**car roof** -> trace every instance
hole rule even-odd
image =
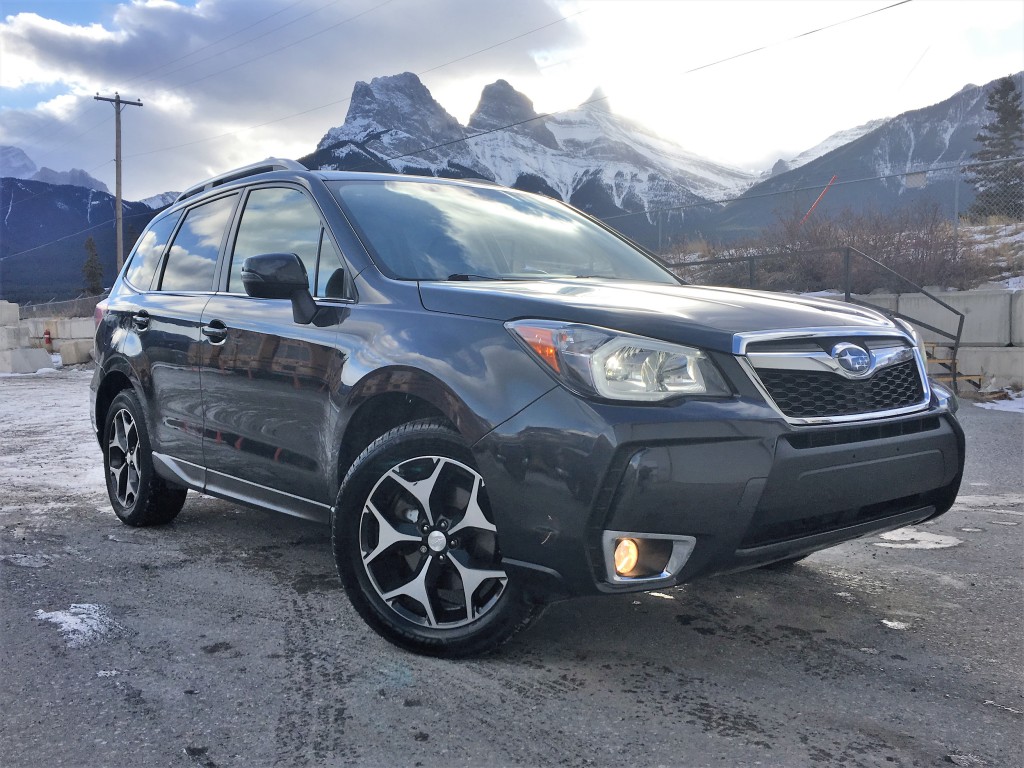
[[[231,170],[190,186],[175,199],[174,205],[222,186],[233,185],[237,182],[259,181],[262,176],[283,171],[316,177],[325,181],[336,180],[378,180],[387,179],[449,184],[473,184],[496,185],[494,181],[486,179],[452,179],[427,176],[406,175],[394,173],[312,170],[294,160],[278,158],[267,158],[266,160]]]

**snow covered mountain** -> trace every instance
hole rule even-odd
[[[302,160],[309,166],[345,170],[382,170],[450,177],[485,178],[512,187],[542,192],[569,202],[601,218],[614,219],[616,227],[644,243],[656,246],[659,235],[667,238],[682,229],[696,227],[718,207],[712,201],[736,195],[755,181],[751,174],[702,158],[651,132],[643,126],[613,113],[600,90],[576,109],[554,115],[538,115],[529,99],[502,79],[485,87],[467,126],[463,126],[437,103],[415,74],[405,73],[356,84],[344,124],[327,132],[312,155]],[[643,211],[670,208],[676,209],[660,216]]]
[[[154,210],[159,210],[168,206],[176,200],[180,193],[176,191],[169,191],[145,198],[139,202]]]
[[[763,227],[778,220],[779,215],[806,212],[834,175],[836,182],[815,210],[815,216],[831,216],[843,211],[890,211],[913,204],[928,203],[937,205],[944,216],[954,218],[954,203],[962,214],[974,198],[974,188],[965,182],[958,166],[968,162],[978,146],[975,138],[982,126],[994,119],[986,107],[987,95],[997,81],[981,86],[969,85],[940,103],[901,114],[843,144],[838,133],[835,147],[800,166],[771,176],[747,190],[740,198],[717,213],[712,224],[717,236],[728,239],[752,235]],[[1024,72],[1013,75],[1019,92],[1024,90]]]
[[[23,179],[28,179],[38,170],[37,166],[24,151],[17,147],[11,146],[0,146],[0,178],[5,177]]]
[[[71,185],[102,192],[110,193],[105,184],[81,169],[73,168],[69,171],[58,171],[45,167],[38,169],[36,165],[24,151],[15,146],[0,146],[0,177],[38,181],[55,185]]]
[[[82,266],[88,255],[85,245],[87,238],[93,238],[100,256],[105,284],[109,285],[116,274],[115,257],[116,250],[114,226],[115,198],[110,194],[76,185],[56,185],[36,180],[5,177],[0,180],[0,209],[4,214],[0,219],[0,298],[18,302],[70,298],[80,294],[84,286]],[[154,210],[141,203],[123,202],[125,242],[132,245],[144,227],[154,216]]]
[[[771,170],[762,176],[765,178],[796,169],[818,158],[875,130],[888,122],[892,118],[880,118],[856,127],[836,132],[818,144],[802,152],[790,160],[781,159],[775,163]]]

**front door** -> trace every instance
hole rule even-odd
[[[332,394],[337,389],[343,358],[336,349],[337,329],[336,323],[300,325],[293,321],[291,301],[248,297],[241,286],[241,265],[246,257],[266,253],[295,253],[303,262],[310,277],[310,291],[316,293],[318,260],[322,250],[331,246],[322,226],[319,210],[305,193],[293,187],[258,187],[248,192],[231,252],[224,290],[213,296],[203,311],[202,393],[205,422],[204,439],[208,490],[243,498],[250,497],[264,505],[309,517],[324,518],[329,512],[336,462],[330,446],[337,416]]]

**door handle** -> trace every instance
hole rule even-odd
[[[202,334],[208,338],[212,343],[217,344],[223,343],[227,337],[227,328],[225,324],[217,319],[207,324],[202,326],[201,330]]]
[[[132,314],[131,319],[132,323],[136,330],[141,331],[148,329],[150,321],[149,313],[144,310],[140,310]]]

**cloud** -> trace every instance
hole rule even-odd
[[[119,4],[105,25],[75,26],[24,13],[9,17],[0,27],[6,103],[17,102],[42,85],[60,84],[65,91],[36,108],[6,108],[0,111],[0,143],[21,146],[36,163],[58,168],[81,167],[112,183],[113,107],[92,99],[95,93],[142,100],[143,108],[126,107],[123,112],[124,196],[134,199],[185,186],[206,176],[271,155],[298,156],[309,153],[328,128],[342,124],[354,82],[397,72],[434,70],[422,76],[430,90],[443,93],[447,84],[476,80],[475,93],[493,79],[534,76],[538,72],[533,52],[578,40],[574,27],[563,22],[533,34],[524,34],[560,19],[561,12],[545,0],[520,0],[514,4],[456,0],[299,0],[205,0],[192,6],[163,0]],[[491,50],[439,68],[434,68],[491,46]],[[496,45],[521,34],[526,36],[505,45]]]
[[[254,0],[124,0],[114,5],[93,0],[104,23],[75,26],[23,12],[0,23],[0,143],[21,146],[39,166],[83,168],[113,187],[113,108],[92,98],[96,92],[142,100],[145,107],[124,109],[125,196],[132,200],[186,186],[208,176],[271,155],[296,157],[309,153],[328,129],[343,123],[354,82],[407,71],[417,72],[437,100],[465,124],[485,85],[501,77],[529,96],[540,112],[570,109],[602,85],[613,109],[714,160],[750,169],[766,168],[780,155],[791,157],[840,130],[938,102],[970,82],[980,84],[1021,69],[1024,4],[984,0],[972,2],[865,3],[861,0],[744,2],[569,0]]]

